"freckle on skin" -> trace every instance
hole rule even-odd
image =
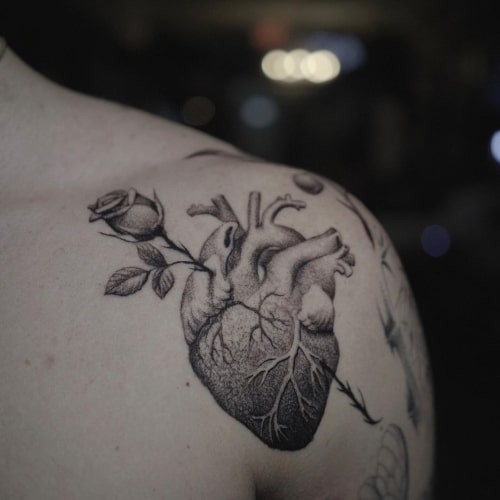
[[[55,358],[52,354],[48,354],[45,359],[44,364],[47,369],[51,369],[55,363]]]
[[[185,387],[189,387],[190,386],[190,382],[188,380],[185,385],[187,386]]]
[[[30,366],[31,364],[30,360],[26,359],[24,362],[24,363],[26,366]]]
[[[115,446],[115,450],[117,453],[120,449],[120,446]]]

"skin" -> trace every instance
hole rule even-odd
[[[387,426],[395,422],[406,438],[410,478],[408,499],[419,499],[431,478],[433,449],[432,399],[425,350],[415,317],[411,316],[418,342],[411,357],[422,402],[418,430],[407,415],[405,371],[399,358],[389,350],[377,309],[381,284],[380,260],[356,214],[339,202],[339,188],[323,179],[324,188],[318,195],[303,192],[292,182],[297,169],[238,159],[239,153],[228,144],[134,110],[70,92],[37,75],[8,50],[0,65],[0,318],[0,498],[48,500],[106,498],[308,499],[358,499],[360,488],[375,471],[381,439]],[[203,203],[223,192],[239,215],[245,214],[247,194],[259,191],[266,204],[287,193],[307,203],[307,210],[280,214],[286,224],[309,238],[335,227],[357,259],[353,276],[336,278],[335,331],[341,349],[338,375],[361,389],[372,414],[383,419],[377,426],[368,425],[333,384],[325,413],[312,442],[300,452],[273,451],[220,408],[191,369],[179,311],[187,270],[175,274],[179,283],[162,302],[148,291],[126,298],[103,295],[104,285],[111,272],[136,257],[130,245],[98,235],[106,226],[89,223],[85,206],[109,191],[133,187],[151,197],[154,188],[165,205],[165,223],[171,235],[198,253],[208,236],[221,222],[206,216],[189,217],[185,212],[192,203]],[[383,234],[374,217],[355,199],[374,233]],[[404,280],[391,246],[395,288]],[[201,155],[185,159],[199,150],[221,150],[228,155]]]

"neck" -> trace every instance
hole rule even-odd
[[[55,109],[56,97],[60,88],[30,68],[7,47],[0,61],[0,184],[6,185],[14,178],[20,176],[20,170],[27,171],[31,152],[44,150],[41,146],[49,134],[48,129],[51,122],[51,115],[58,113]]]

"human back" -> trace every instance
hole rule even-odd
[[[337,184],[311,174],[251,158],[221,142],[134,110],[68,92],[37,76],[9,52],[0,63],[1,261],[0,404],[0,497],[15,498],[267,498],[423,498],[432,470],[432,407],[428,365],[416,311],[398,259],[383,230],[360,203]]]

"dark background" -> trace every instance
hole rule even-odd
[[[36,69],[64,85],[83,92],[132,105],[170,119],[185,122],[259,156],[318,172],[339,182],[363,200],[386,227],[402,257],[421,310],[434,371],[437,418],[437,456],[436,499],[499,499],[498,396],[499,315],[500,241],[500,167],[489,150],[492,135],[500,126],[500,18],[494,15],[495,1],[389,0],[374,2],[355,0],[270,0],[128,0],[124,1],[68,0],[56,2],[11,2],[0,9],[0,32],[14,51]],[[357,67],[344,70],[336,80],[322,85],[274,82],[265,77],[259,65],[265,52],[274,48],[294,49],[309,44],[335,46],[341,40],[358,43]],[[428,255],[421,244],[422,231],[433,224],[450,237],[450,249],[437,258]],[[431,242],[439,252],[447,250],[438,233]],[[260,126],[245,122],[244,108]],[[210,101],[189,100],[201,95]]]

